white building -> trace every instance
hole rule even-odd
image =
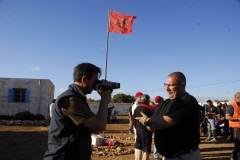
[[[49,111],[48,107],[49,105],[52,101],[54,97],[54,90],[55,88],[53,84],[50,80],[46,79],[31,79],[11,78],[0,78],[0,115],[14,115],[19,112],[25,111],[29,111],[33,114],[41,114],[45,116],[45,118],[48,118]]]

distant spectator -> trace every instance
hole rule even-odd
[[[135,159],[138,160],[149,160],[149,155],[151,152],[152,136],[152,132],[147,129],[145,125],[138,121],[136,121],[134,117],[140,117],[141,115],[141,113],[143,113],[149,117],[153,116],[154,110],[149,104],[150,99],[149,95],[145,94],[143,94],[140,99],[141,99],[139,106],[134,110],[134,115],[133,117],[136,122],[136,126],[135,124],[137,136],[135,146]]]
[[[114,106],[112,106],[108,108],[108,112],[107,123],[110,123],[110,119],[111,117],[112,111],[114,108]]]
[[[131,107],[130,105],[128,112],[129,120],[129,133],[132,134],[134,133],[133,129],[132,116],[132,111],[131,113],[132,109],[132,105],[135,103],[131,103]]]
[[[226,116],[227,103],[225,103],[227,102],[223,103],[222,108],[221,108],[223,112],[223,115]]]
[[[152,108],[154,106],[154,102],[152,101],[150,101],[149,104]]]
[[[49,107],[49,111],[50,119],[52,118],[52,113],[54,109],[55,105],[55,103],[56,99],[53,99],[52,102]]]
[[[224,115],[223,114],[220,118],[219,120],[218,118],[218,122],[217,129],[219,130],[219,134],[222,136],[225,136],[226,138],[230,135],[229,132],[229,123],[227,119],[226,120]]]
[[[135,101],[132,107],[132,114],[134,117],[134,111],[139,104],[141,100],[140,97],[144,94],[141,92],[137,92],[135,95]],[[135,122],[133,118],[133,124],[134,128],[133,126],[134,134],[134,138],[136,142],[137,133],[136,135],[136,130],[135,125],[137,124],[134,124]]]
[[[153,107],[156,112],[156,110],[159,106],[160,107],[164,100],[161,96],[156,96],[154,100],[155,100],[154,103]]]
[[[199,105],[200,109],[200,121],[203,122],[205,117],[205,106]]]
[[[155,102],[153,106],[153,108],[155,111],[159,108],[160,108],[162,104],[164,101],[164,99],[160,96],[156,96],[155,98]],[[156,148],[155,143],[154,145],[154,150],[153,151],[154,159],[159,159],[159,154]]]
[[[204,135],[208,135],[207,134],[208,128],[207,130],[208,123],[209,123],[207,118],[204,118],[200,125],[200,132],[204,134]]]
[[[217,119],[221,119],[219,118],[223,115],[222,104],[222,103],[218,101],[217,104],[217,116],[216,114]]]
[[[207,101],[208,107],[206,109],[206,113],[208,120],[209,124],[208,122],[208,136],[206,140],[207,141],[217,141],[217,136],[215,128],[215,116],[217,112],[217,109],[214,105],[213,107],[213,102],[210,100]],[[212,140],[211,137],[212,133],[214,138]]]
[[[119,110],[117,110],[113,109],[111,115],[112,120],[111,118],[112,123],[117,123],[117,115],[119,112]]]

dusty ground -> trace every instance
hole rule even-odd
[[[47,135],[48,127],[40,126],[10,126],[0,125],[0,154],[1,152],[0,160],[42,160],[43,155],[47,148]],[[106,146],[97,147],[93,147],[93,153],[92,160],[123,160],[127,159],[132,160],[134,159],[133,148],[134,150],[134,142],[133,135],[128,133],[128,124],[122,121],[122,124],[108,124],[106,129],[105,136],[108,139],[113,139],[117,141],[116,146],[112,147]],[[203,160],[211,159],[212,160],[230,160],[230,154],[233,149],[233,143],[225,140],[225,138],[221,138],[218,142],[208,142],[204,141],[205,137],[201,137],[201,141],[200,148]],[[121,148],[120,155],[117,154],[119,149]],[[152,153],[149,159],[153,159]]]

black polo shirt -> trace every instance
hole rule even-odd
[[[191,149],[199,146],[200,140],[200,132],[199,134],[200,120],[199,115],[200,109],[197,102],[195,98],[187,93],[186,93],[181,97],[173,100],[169,99],[165,100],[161,107],[156,111],[152,117],[161,117],[165,115],[173,119],[176,123],[175,125],[166,129],[155,131],[155,144],[158,151],[161,155],[165,156],[169,156],[186,149]]]
[[[208,112],[217,114],[217,108],[214,106],[209,107],[209,105],[206,109],[206,114]],[[207,114],[207,118],[210,119],[214,119],[214,115],[212,114]]]

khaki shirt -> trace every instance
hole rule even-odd
[[[64,115],[69,117],[76,125],[78,125],[82,123],[86,120],[89,119],[95,115],[90,109],[90,108],[83,103],[80,98],[74,97],[64,97],[59,101],[58,105],[62,111]]]

